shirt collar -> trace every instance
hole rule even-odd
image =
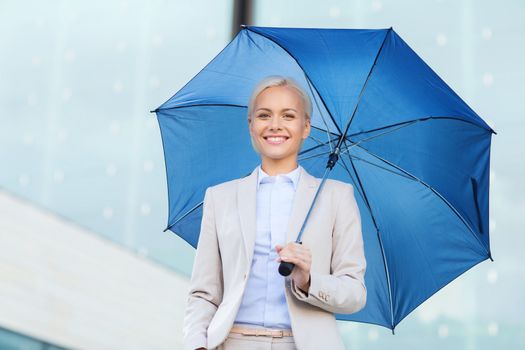
[[[294,190],[296,190],[299,178],[301,166],[299,165],[293,170],[285,174],[280,174],[273,176],[268,175],[268,174],[263,171],[261,165],[259,165],[258,168],[258,174],[257,189],[259,189],[259,187],[260,183],[265,182],[270,182],[274,180],[278,177],[282,177],[293,184]]]

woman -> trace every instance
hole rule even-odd
[[[261,163],[249,176],[209,187],[205,194],[201,228],[184,322],[184,341],[186,349],[216,348],[221,349],[345,349],[336,325],[334,313],[353,313],[363,308],[366,302],[366,289],[364,283],[365,263],[360,216],[351,185],[335,180],[327,179],[318,197],[304,231],[302,245],[294,242],[320,182],[298,165],[297,158],[303,142],[310,134],[311,103],[307,94],[291,79],[272,75],[260,82],[254,89],[248,108],[248,122],[252,144],[261,157]],[[292,274],[285,278],[278,274],[279,261],[286,261],[296,264]]]

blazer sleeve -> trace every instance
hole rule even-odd
[[[202,347],[207,347],[207,329],[223,297],[223,287],[222,266],[217,236],[212,189],[208,188],[205,193],[200,233],[194,262],[186,308],[183,324],[184,344],[184,348],[190,350],[196,349]]]
[[[342,197],[339,201],[332,236],[332,247],[331,274],[325,274],[312,271],[310,275],[310,287],[308,293],[302,291],[291,280],[291,291],[298,299],[333,313],[349,314],[359,311],[365,306],[367,293],[364,281],[366,266],[363,243],[360,213],[354,195],[353,187],[348,184],[344,189]]]

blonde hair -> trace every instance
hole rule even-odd
[[[293,78],[275,75],[271,75],[273,76],[268,76],[260,81],[254,88],[249,101],[248,108],[248,121],[250,124],[256,97],[266,89],[272,87],[288,86],[296,90],[299,94],[303,104],[305,115],[304,113],[305,120],[311,123],[312,107],[311,100],[309,96],[304,90]],[[259,154],[261,154],[254,142],[252,137],[250,137],[251,143],[254,150]],[[301,143],[301,148],[304,141],[304,139]]]
[[[252,114],[255,101],[259,94],[268,88],[273,87],[284,86],[288,86],[295,89],[299,94],[303,103],[305,114],[305,120],[310,121],[312,113],[312,106],[311,101],[309,96],[297,82],[293,78],[275,75],[271,76],[268,76],[262,80],[257,84],[253,90],[248,106],[248,118],[250,119]]]

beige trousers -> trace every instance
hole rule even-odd
[[[281,338],[277,337],[246,335],[234,333],[229,333],[229,334],[225,341],[216,348],[218,350],[245,350],[243,349],[252,350],[296,350],[293,336],[285,336]]]

